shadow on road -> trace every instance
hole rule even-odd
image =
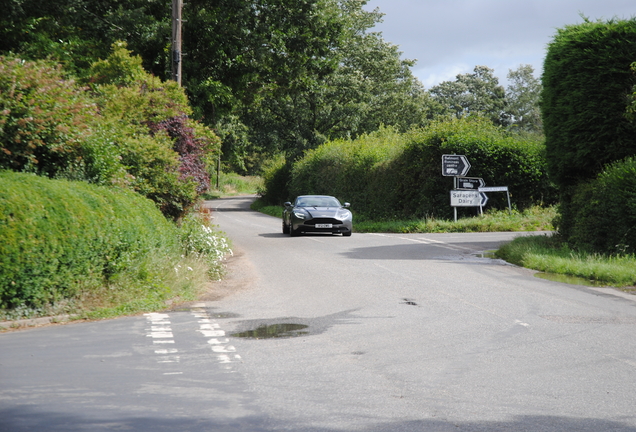
[[[360,418],[360,425],[354,428],[332,428],[314,427],[303,424],[292,424],[288,421],[272,419],[264,415],[255,415],[222,421],[206,418],[182,417],[178,415],[171,418],[169,414],[132,416],[128,413],[117,413],[104,409],[106,416],[102,418],[88,418],[78,415],[41,411],[35,406],[24,405],[0,410],[0,432],[46,431],[51,432],[95,432],[119,430],[130,430],[138,432],[172,432],[176,431],[203,432],[268,432],[302,430],[304,432],[344,432],[350,430],[369,432],[423,431],[430,432],[492,432],[496,431],[589,432],[609,431],[618,432],[636,432],[636,427],[616,421],[588,418],[571,418],[560,416],[543,416],[539,415],[517,416],[507,421],[489,421],[459,422],[434,419],[378,423],[364,428],[365,423],[373,423],[369,418]],[[355,419],[349,419],[347,423],[355,422]]]

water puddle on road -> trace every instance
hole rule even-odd
[[[306,335],[310,332],[303,330],[308,328],[309,325],[288,323],[283,323],[279,324],[262,325],[253,330],[249,330],[231,334],[234,337],[254,339],[290,338]]]
[[[535,277],[556,282],[578,285],[593,287],[604,287],[608,285],[594,280],[590,280],[583,278],[579,277],[560,274],[548,273],[544,273],[540,272],[535,274]]]

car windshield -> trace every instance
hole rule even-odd
[[[296,206],[303,207],[340,207],[340,202],[336,198],[332,197],[299,197],[296,202]]]

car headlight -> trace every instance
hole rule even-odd
[[[344,220],[351,219],[352,217],[352,215],[350,211],[346,211],[346,210],[344,211],[339,211],[337,216],[338,216],[339,219]]]
[[[306,218],[306,214],[304,212],[298,211],[294,211],[295,218],[296,217],[300,219],[304,219]]]

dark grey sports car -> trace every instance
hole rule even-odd
[[[290,201],[284,204],[282,227],[282,233],[294,236],[298,235],[303,232],[313,232],[342,233],[343,236],[351,236],[352,232],[352,213],[348,210],[350,203],[341,204],[335,197],[322,195],[306,195],[297,197],[293,205]]]

